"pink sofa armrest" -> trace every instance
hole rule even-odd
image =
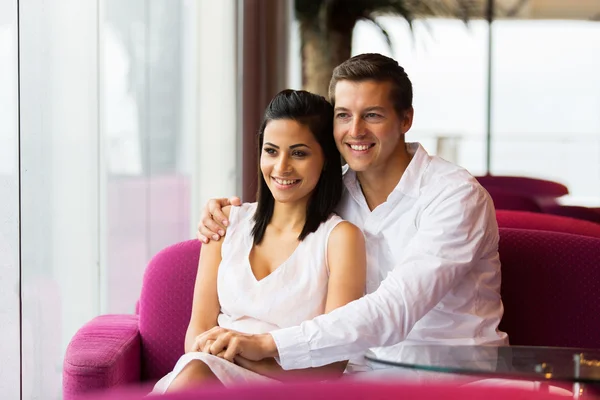
[[[75,398],[84,393],[123,385],[134,382],[139,383],[141,378],[141,337],[139,333],[139,317],[135,315],[104,315],[95,318],[80,329],[72,339],[67,348],[63,366],[63,398],[66,400]]]

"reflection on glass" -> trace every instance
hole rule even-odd
[[[20,340],[19,311],[19,198],[18,141],[18,102],[17,17],[16,2],[11,0],[0,0],[0,200],[0,344],[0,391],[4,398],[19,398],[20,353],[18,344]]]
[[[495,377],[574,381],[585,382],[600,382],[600,352],[591,350],[584,352],[580,349],[534,346],[471,346],[461,345],[457,346],[447,345],[411,345],[402,343],[394,346],[372,349],[366,353],[366,359],[375,364],[383,364],[392,367],[409,368],[421,370]]]
[[[190,159],[194,135],[185,110],[194,107],[193,96],[186,96],[185,81],[192,81],[187,73],[193,73],[187,54],[194,52],[186,38],[194,34],[193,20],[185,19],[187,14],[193,14],[193,3],[182,1],[161,0],[149,2],[138,0],[124,2],[119,0],[104,0],[105,17],[101,27],[103,63],[103,81],[101,86],[103,139],[106,158],[106,238],[105,285],[105,312],[132,312],[140,292],[142,275],[147,262],[156,252],[169,245],[189,238],[190,224],[190,183],[191,167],[184,161]]]

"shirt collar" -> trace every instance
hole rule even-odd
[[[406,143],[406,148],[408,152],[412,157],[410,162],[398,183],[390,195],[391,196],[396,193],[400,193],[410,197],[416,198],[420,195],[421,182],[424,174],[431,160],[431,158],[419,142],[413,143]],[[364,199],[356,174],[347,164],[343,168],[343,181],[348,191],[355,200]]]

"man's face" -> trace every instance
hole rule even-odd
[[[390,96],[391,82],[364,81],[358,82],[343,80],[337,83],[335,89],[334,135],[338,149],[343,157],[352,169],[357,172],[376,171],[385,172],[395,164],[395,158],[399,156],[405,147],[404,136],[412,124],[412,109],[406,112],[404,116],[398,116],[394,108]]]

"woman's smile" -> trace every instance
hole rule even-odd
[[[301,179],[285,179],[273,177],[272,178],[275,183],[277,188],[280,189],[285,190],[290,189],[297,186],[301,181]]]

